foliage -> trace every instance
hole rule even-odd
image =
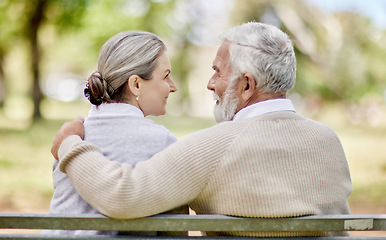
[[[2,3],[1,10],[6,13],[0,24],[0,28],[5,28],[6,37],[1,39],[0,56],[3,56],[6,49],[13,45],[15,39],[25,42],[29,48],[29,59],[27,65],[31,65],[32,77],[32,90],[31,92],[34,104],[33,118],[38,120],[41,116],[40,109],[40,104],[43,98],[39,83],[41,76],[41,49],[39,40],[41,27],[48,23],[57,24],[57,29],[63,29],[63,26],[72,26],[79,20],[79,16],[83,13],[85,1],[72,0],[66,1],[44,0],[32,0],[30,1],[20,0],[14,1],[6,1]],[[3,61],[0,61],[0,69],[2,69]],[[4,79],[4,74],[2,74],[1,79]],[[10,24],[11,28],[8,27]]]
[[[151,31],[157,34],[161,33],[168,34],[168,28],[165,17],[172,8],[173,1],[150,1],[145,0],[127,1],[121,0],[117,1],[63,0],[16,0],[14,1],[5,1],[0,4],[0,11],[7,13],[0,17],[0,29],[4,33],[0,37],[0,90],[4,91],[5,74],[3,74],[4,59],[8,53],[18,46],[13,43],[17,42],[30,48],[25,60],[26,64],[31,66],[33,83],[31,92],[34,102],[33,118],[37,119],[41,117],[40,105],[43,98],[40,87],[41,78],[46,74],[48,62],[58,49],[75,47],[79,42],[88,42],[75,49],[79,50],[76,55],[91,55],[95,63],[97,58],[95,54],[106,40],[120,31],[135,30],[144,30]],[[69,67],[63,71],[82,73],[86,70],[82,66],[90,65],[90,59],[76,58],[72,56],[67,56],[65,65]],[[134,11],[142,8],[143,12]],[[0,93],[0,103],[2,98]]]
[[[160,36],[167,44],[173,67],[173,77],[180,89],[177,94],[179,106],[187,107],[184,111],[189,112],[190,103],[194,101],[188,80],[196,66],[201,72],[210,66],[200,66],[197,55],[204,51],[196,40],[199,35],[207,34],[201,27],[216,25],[212,22],[203,22],[204,15],[213,13],[203,11],[202,1],[192,0],[77,0],[1,0],[0,5],[0,30],[0,108],[4,100],[11,101],[15,98],[31,98],[32,89],[38,90],[53,73],[76,75],[80,86],[89,73],[95,70],[99,51],[104,42],[118,32],[130,30],[150,31]],[[384,44],[386,36],[385,30],[377,29],[364,17],[351,13],[342,13],[330,14],[322,12],[300,0],[287,1],[279,0],[234,0],[234,12],[229,15],[233,25],[248,21],[262,21],[279,26],[293,38],[298,62],[297,81],[294,91],[304,97],[311,97],[329,101],[344,101],[351,104],[362,104],[371,98],[384,103],[386,68],[383,67],[386,51]],[[38,63],[31,67],[33,50],[29,48],[32,43],[28,34],[31,24],[31,19],[37,3],[45,2],[43,18],[37,30],[38,38]],[[25,85],[29,90],[13,87],[16,85]],[[176,14],[183,15],[183,19],[176,19]],[[35,72],[35,84],[31,84]],[[41,106],[40,99],[35,105]],[[58,80],[53,82],[59,86]]]

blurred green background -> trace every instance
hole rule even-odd
[[[386,0],[352,1],[348,7],[332,11],[326,4],[331,1],[219,0],[47,0],[0,0],[0,187],[0,211],[47,212],[53,191],[51,176],[52,159],[50,149],[53,138],[64,121],[70,120],[79,115],[87,116],[90,105],[82,96],[85,80],[96,68],[99,50],[103,43],[118,32],[130,30],[150,31],[158,35],[165,41],[172,64],[172,77],[180,90],[170,96],[167,115],[153,119],[169,128],[180,138],[190,133],[216,124],[211,115],[213,103],[212,96],[205,86],[212,74],[211,65],[217,49],[216,37],[228,28],[247,21],[260,21],[275,25],[289,34],[294,43],[298,64],[297,84],[290,96],[299,112],[306,116],[325,123],[337,132],[345,150],[351,171],[354,191],[349,200],[354,213],[386,213],[386,150],[386,114],[385,98],[386,92],[386,22],[377,23],[361,11],[372,6],[374,16],[377,11],[386,16]]]

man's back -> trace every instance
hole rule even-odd
[[[198,213],[215,214],[222,214],[247,217],[291,217],[316,214],[350,214],[347,199],[352,190],[349,170],[343,150],[339,140],[333,131],[324,125],[305,118],[295,113],[281,112],[268,114],[238,122],[228,123],[240,125],[240,132],[233,142],[224,153],[205,188],[191,205]]]

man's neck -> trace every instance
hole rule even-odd
[[[276,92],[278,93],[270,92],[266,92],[256,91],[250,99],[243,104],[243,106],[239,106],[239,107],[237,110],[237,112],[241,109],[259,102],[275,99],[285,99],[286,97],[286,91]]]

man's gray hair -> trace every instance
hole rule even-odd
[[[279,29],[273,26],[255,22],[249,22],[231,29],[227,31],[221,36],[221,40],[230,42],[229,55],[229,64],[231,65],[234,76],[240,76],[245,73],[251,73],[255,79],[257,86],[261,87],[261,91],[266,92],[278,92],[292,89],[295,83],[296,75],[296,59],[292,43],[287,34],[286,34]]]

